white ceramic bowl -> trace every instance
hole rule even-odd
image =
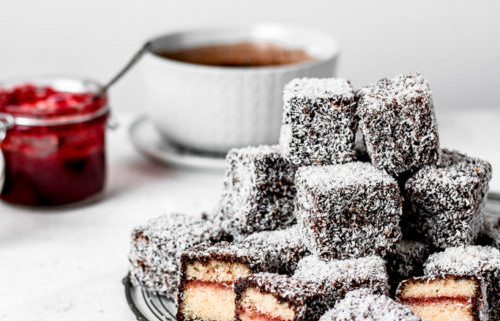
[[[330,77],[334,75],[339,49],[337,43],[329,36],[320,32],[294,27],[264,24],[248,28],[232,29],[205,29],[170,33],[156,38],[152,40],[152,50],[145,55],[140,67],[144,85],[144,97],[147,114],[160,132],[165,138],[176,143],[196,150],[222,153],[234,147],[263,144],[273,144],[278,142],[282,113],[282,91],[285,84],[295,77]],[[274,43],[289,48],[304,50],[317,60],[298,64],[263,67],[229,67],[211,66],[188,63],[167,59],[153,53],[206,45],[236,43],[249,41]]]

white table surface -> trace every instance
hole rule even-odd
[[[127,138],[126,131],[133,115],[121,115],[122,126],[116,131],[109,133],[109,164],[110,174],[105,198],[99,202],[74,209],[38,211],[0,204],[0,320],[40,321],[95,320],[135,320],[125,301],[121,280],[127,272],[127,253],[129,245],[129,233],[132,227],[166,211],[177,211],[193,213],[212,208],[217,201],[222,181],[222,172],[209,172],[167,168],[146,159],[136,152]],[[442,146],[452,147],[490,160],[495,168],[500,168],[500,111],[479,109],[442,115],[438,113]],[[499,174],[495,173],[492,185],[493,189],[500,190]]]

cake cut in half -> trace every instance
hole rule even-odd
[[[181,307],[178,311],[182,311],[182,316],[179,320],[183,319],[188,320],[215,320],[228,321],[233,319],[234,313],[234,305],[235,295],[232,289],[232,285],[238,276],[251,274],[251,269],[244,264],[239,262],[225,262],[214,260],[205,264],[199,263],[195,263],[189,267],[185,274],[190,278],[183,286],[183,299]]]
[[[318,284],[304,281],[283,275],[268,273],[259,273],[249,276],[240,278],[236,281],[234,289],[236,294],[235,309],[235,321],[317,321],[328,308],[326,293]]]
[[[233,321],[234,316],[234,307],[235,294],[233,290],[233,284],[238,277],[247,276],[257,272],[290,273],[294,270],[297,263],[306,252],[299,239],[295,228],[270,232],[263,232],[252,234],[240,243],[221,243],[214,246],[194,248],[185,252],[181,256],[181,271],[178,301],[179,305],[177,319],[181,320]]]
[[[410,307],[412,311],[420,316],[427,321],[483,321],[490,320],[487,316],[487,304],[485,288],[481,280],[475,276],[471,275],[444,274],[443,275],[416,277],[402,282],[398,288],[397,297],[400,302]]]
[[[424,264],[424,273],[428,275],[449,274],[461,274],[473,275],[481,279],[484,284],[487,293],[488,307],[489,308],[487,312],[491,320],[500,320],[500,251],[495,248],[487,246],[467,246],[465,247],[451,247],[441,252],[432,254]]]

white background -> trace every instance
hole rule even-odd
[[[257,22],[280,22],[316,28],[334,35],[340,41],[342,52],[338,75],[352,80],[356,86],[367,84],[383,76],[390,76],[403,71],[421,71],[431,82],[438,111],[457,108],[500,107],[497,97],[500,89],[500,2],[491,0],[463,1],[439,0],[402,1],[398,0],[380,1],[255,0],[251,1],[217,0],[206,1],[182,0],[149,0],[145,1],[115,0],[0,0],[0,77],[44,73],[66,73],[90,76],[105,82],[147,38],[169,31],[189,27],[221,25],[246,25]],[[137,73],[133,72],[112,91],[113,106],[119,110],[142,110]]]

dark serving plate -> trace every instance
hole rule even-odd
[[[125,297],[132,312],[136,317],[138,321],[175,321],[176,319],[177,306],[175,296],[169,296],[161,295],[155,292],[147,291],[140,287],[133,286],[130,279],[129,274],[122,280],[125,287]],[[487,215],[496,217],[500,217],[500,193],[491,192],[488,196],[488,201],[486,207]]]

